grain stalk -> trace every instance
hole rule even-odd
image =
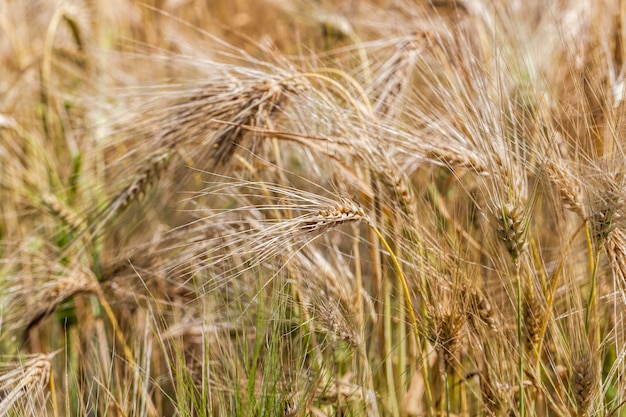
[[[519,412],[520,417],[524,417],[525,413],[524,388],[524,356],[523,319],[523,297],[522,284],[520,274],[520,264],[519,260],[520,256],[526,247],[526,232],[522,213],[520,209],[517,205],[509,204],[502,204],[500,214],[497,218],[499,225],[498,232],[505,245],[513,263],[515,271],[514,274],[516,285],[517,309],[516,313],[517,317],[518,365]]]
[[[535,369],[539,369],[541,357],[542,348],[545,336],[552,314],[554,308],[555,296],[560,283],[563,270],[565,263],[565,255],[563,255],[556,267],[551,279],[550,287],[548,289],[546,300],[546,310],[541,323],[536,351],[537,351],[537,355],[535,358]],[[584,228],[584,224],[577,229],[568,242],[563,251],[564,254],[569,253],[580,231]]]
[[[366,217],[364,211],[357,206],[345,201],[336,206],[330,206],[319,211],[317,215],[302,223],[302,228],[307,232],[323,233],[338,225],[348,222],[357,221],[364,221],[379,239],[391,260],[395,270],[399,285],[402,289],[404,296],[406,308],[407,308],[413,329],[416,346],[419,346],[420,341],[418,324],[411,299],[408,284],[401,265],[394,251],[378,228]],[[387,373],[388,383],[393,390],[389,395],[395,395],[395,389],[393,385],[393,373],[388,368]],[[385,316],[391,318],[390,304],[390,300],[386,298],[384,305],[387,310]],[[390,322],[384,327],[390,329]],[[396,405],[392,408],[399,412]],[[391,349],[388,344],[386,350]],[[389,336],[386,340],[391,340],[390,335]]]
[[[400,262],[395,255],[393,250],[378,228],[370,224],[370,226],[381,242],[392,262],[396,271],[398,281],[403,291],[406,305],[414,332],[415,342],[418,346],[420,341],[418,324],[416,316],[413,308],[413,304],[411,300],[410,293],[407,281],[402,269]]]

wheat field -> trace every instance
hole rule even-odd
[[[622,0],[144,0],[0,0],[0,416],[370,416],[626,416],[626,146],[626,2]]]

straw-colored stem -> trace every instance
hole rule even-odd
[[[391,283],[386,279],[383,283],[383,305],[384,307],[383,320],[384,353],[385,370],[388,392],[389,407],[394,417],[399,416],[399,408],[397,400],[397,392],[395,386],[395,381],[393,369],[392,354],[392,347],[391,298]]]
[[[585,222],[585,229],[586,239],[589,253],[591,280],[591,287],[587,303],[586,321],[585,321],[586,329],[589,335],[595,343],[596,349],[600,344],[600,338],[598,322],[597,286],[597,277],[600,252],[599,248],[594,249],[590,231],[589,222]]]
[[[414,310],[411,301],[409,288],[401,266],[399,261],[395,255],[392,249],[380,231],[374,226],[370,224],[370,227],[378,237],[387,251],[396,271],[399,282],[403,290],[406,305],[413,327],[416,343],[419,343],[419,332],[418,325]]]
[[[110,322],[114,333],[123,350],[125,359],[128,361],[128,365],[132,368],[135,368],[136,362],[130,348],[126,342],[125,338],[119,326],[118,322],[114,313],[112,309],[106,299],[99,286],[95,292],[97,297],[100,304],[104,310],[106,315]]]
[[[543,342],[551,314],[555,294],[558,287],[559,278],[564,266],[564,261],[562,258],[553,276],[550,289],[547,295],[546,306],[546,311],[544,315],[540,331],[536,350],[537,354],[535,358],[535,366],[538,370],[540,361]],[[568,254],[573,242],[580,232],[582,228],[581,225],[576,231],[570,240],[566,248],[563,252]]]
[[[49,378],[50,394],[52,403],[53,415],[54,417],[58,417],[58,406],[56,394],[56,388],[54,380],[54,372],[51,371],[50,374]]]
[[[395,269],[400,286],[402,288],[406,305],[406,309],[408,310],[414,335],[416,345],[420,351],[418,353],[421,359],[425,360],[420,343],[419,330],[417,320],[411,299],[408,284],[404,274],[400,263],[393,250],[378,228],[370,223],[369,224],[370,229],[376,234],[389,256]],[[425,386],[430,410],[432,406],[432,402],[429,384],[427,378],[428,374],[425,374]]]
[[[524,389],[524,353],[522,327],[522,313],[523,315],[522,306],[522,286],[520,274],[520,267],[518,262],[516,262],[515,269],[515,276],[517,291],[517,327],[518,349],[518,368],[519,390],[519,413],[520,417],[525,417]]]
[[[363,398],[367,398],[367,394],[366,389],[374,390],[374,384],[373,377],[367,355],[365,340],[365,320],[362,295],[363,282],[362,277],[359,228],[357,224],[352,223],[354,237],[353,242],[353,252],[355,259],[355,297],[354,301],[356,309],[357,320],[359,328],[359,335],[360,339],[359,348],[361,359],[363,363],[362,378],[362,390]]]
[[[331,85],[339,91],[350,104],[359,116],[361,126],[365,131],[366,126],[361,109],[354,97],[346,90],[346,88],[336,81],[329,77],[316,73],[310,72],[312,73],[301,73],[294,77],[310,78],[317,79],[324,81]]]
[[[450,417],[450,407],[451,409],[450,400],[450,389],[449,385],[448,374],[446,370],[444,364],[443,378],[444,378],[445,400],[445,407],[446,417]]]
[[[334,68],[324,67],[322,68],[315,69],[315,72],[320,73],[328,73],[338,75],[345,79],[349,84],[353,86],[358,93],[361,100],[366,106],[369,113],[373,113],[373,109],[369,98],[367,94],[364,90],[361,84],[357,81],[351,76],[344,71]]]

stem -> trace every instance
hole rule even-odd
[[[446,417],[450,417],[450,398],[449,385],[448,374],[444,367],[444,374],[443,372],[444,379],[445,393],[445,397]]]
[[[378,237],[387,251],[396,271],[400,283],[403,289],[407,310],[408,310],[413,327],[416,343],[419,343],[419,333],[417,321],[410,297],[410,294],[407,282],[402,270],[400,263],[390,246],[380,231],[370,223],[370,227]]]
[[[408,310],[414,335],[416,346],[419,349],[418,354],[423,363],[422,369],[424,376],[425,391],[430,415],[434,414],[432,396],[428,375],[428,365],[426,357],[423,353],[424,348],[420,342],[418,325],[414,309],[411,302],[409,288],[400,263],[390,246],[380,231],[370,222],[368,222],[369,229],[373,231],[376,234],[388,253],[396,270],[399,281],[403,290],[407,310]]]
[[[585,324],[588,334],[592,331],[591,324],[592,326],[592,319],[596,324],[598,319],[597,302],[597,293],[596,289],[597,285],[597,275],[600,251],[599,248],[595,251],[590,233],[589,222],[585,222],[585,228],[586,241],[588,246],[591,278],[591,288],[587,303],[587,308]],[[596,336],[597,348],[599,345],[599,332]]]
[[[99,288],[97,288],[96,292],[96,296],[101,306],[104,310],[106,315],[109,320],[112,327],[114,333],[123,350],[125,359],[128,363],[129,367],[134,370],[137,364],[132,353],[130,348],[126,342],[125,338],[121,330],[115,315],[112,309]]]
[[[572,244],[584,225],[577,229],[570,239],[566,248],[563,252],[564,254],[557,267],[554,273],[553,273],[551,285],[547,294],[546,307],[546,311],[542,320],[542,325],[541,325],[539,341],[536,350],[537,354],[535,358],[535,367],[538,371],[541,368],[539,367],[543,342],[548,325],[549,320],[552,314],[552,309],[556,292],[558,285],[559,279],[563,270],[565,254],[570,252]]]
[[[392,411],[392,416],[399,416],[399,408],[397,400],[397,393],[394,379],[392,357],[392,336],[391,313],[391,291],[390,284],[386,279],[383,283],[384,305],[384,313],[383,317],[384,329],[385,361],[385,367],[389,399],[389,405]]]
[[[56,388],[54,380],[54,374],[51,370],[50,372],[49,383],[51,400],[52,402],[53,415],[54,417],[58,417],[58,408],[57,399]]]
[[[328,67],[324,67],[313,70],[318,73],[324,72],[337,75],[345,79],[357,91],[362,102],[366,107],[370,115],[373,113],[372,105],[367,94],[360,83],[354,79],[354,78],[344,71],[334,68]]]
[[[439,415],[442,416],[450,417],[450,387],[449,385],[447,368],[444,357],[444,350],[437,350],[439,372],[439,376],[442,381],[442,385],[443,393],[442,391],[443,401],[439,398]]]
[[[518,358],[519,386],[519,413],[520,417],[524,417],[525,413],[524,394],[524,353],[522,329],[522,287],[521,283],[519,262],[516,262],[515,266],[516,270],[515,274],[517,289],[517,328],[518,348],[519,360]]]
[[[363,114],[361,110],[361,107],[352,95],[348,92],[346,88],[336,81],[331,78],[318,73],[309,72],[307,73],[301,73],[296,76],[288,77],[286,80],[299,77],[306,78],[316,79],[324,81],[336,88],[344,97],[356,111],[359,117],[361,127],[366,130],[367,128]]]
[[[355,258],[355,269],[356,289],[354,302],[356,306],[360,341],[359,346],[359,350],[363,366],[361,380],[363,398],[367,398],[367,390],[374,390],[373,376],[367,356],[365,330],[365,315],[362,296],[361,292],[363,287],[362,280],[361,259],[359,246],[360,244],[359,233],[359,229],[357,225],[353,223],[353,232],[354,236],[353,243],[353,251]]]

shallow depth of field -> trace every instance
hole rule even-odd
[[[0,0],[0,416],[470,416],[626,416],[626,0],[430,0],[144,0]]]

